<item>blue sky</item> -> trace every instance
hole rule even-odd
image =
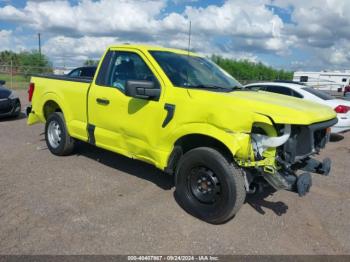
[[[134,42],[181,48],[186,48],[189,20],[192,24],[192,49],[204,55],[216,54],[236,59],[246,59],[267,64],[278,68],[314,70],[329,69],[350,69],[349,41],[350,35],[350,18],[346,12],[350,7],[349,0],[326,0],[321,6],[318,0],[303,1],[299,0],[157,0],[33,0],[0,0],[0,50],[8,49],[16,51],[37,49],[37,32],[42,34],[43,51],[55,65],[69,64],[78,65],[88,58],[98,59],[107,45],[115,43]]]

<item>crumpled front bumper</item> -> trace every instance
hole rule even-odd
[[[245,165],[248,169],[248,174],[253,170],[252,174],[248,180],[254,182],[254,177],[263,177],[265,181],[277,190],[287,190],[297,192],[300,196],[304,196],[310,189],[312,185],[312,180],[311,173],[327,176],[330,174],[331,166],[331,160],[327,158],[322,161],[317,160],[311,157],[319,153],[326,145],[329,140],[330,132],[330,128],[337,123],[337,119],[332,119],[328,121],[306,126],[292,126],[292,131],[289,138],[286,143],[278,147],[274,153],[267,157],[266,151],[263,160]]]
[[[324,176],[329,176],[331,169],[331,160],[328,158],[326,158],[322,161],[320,161],[309,157],[291,166],[290,166],[280,160],[280,165],[283,169],[276,171],[274,175],[268,174],[263,174],[263,176],[268,183],[277,190],[283,190],[281,189],[292,191],[298,193],[301,197],[306,195],[309,191],[312,185],[312,178],[310,173],[318,174]],[[297,175],[294,174],[298,171],[304,171],[304,173]]]

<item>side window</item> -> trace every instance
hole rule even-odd
[[[300,78],[300,82],[308,82],[308,76],[301,76]]]
[[[76,69],[72,71],[69,75],[69,76],[74,77],[79,77],[81,73],[81,70],[80,69]]]
[[[104,57],[99,70],[98,73],[95,83],[98,85],[103,86],[107,86],[109,70],[111,66],[113,61],[112,60],[114,52],[108,50]]]
[[[299,93],[293,90],[293,92],[292,92],[294,97],[300,98],[304,98],[302,97],[304,96]]]
[[[292,96],[292,90],[288,88],[280,86],[267,86],[266,89],[266,91],[280,94],[290,96]]]
[[[137,54],[132,52],[115,52],[110,66],[110,70],[108,75],[108,79],[107,86],[115,87],[116,88],[123,92],[125,91],[125,87],[128,80],[138,80],[151,81],[155,81],[155,78],[153,74],[141,57]]]
[[[259,90],[263,91],[265,88],[262,86],[249,86],[245,88],[252,91],[259,91]]]
[[[93,68],[83,68],[81,72],[81,75],[79,76],[84,77],[93,77],[95,73],[95,69]]]

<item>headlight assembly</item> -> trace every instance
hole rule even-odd
[[[260,134],[264,132],[256,133],[252,132],[251,136],[253,149],[256,157],[260,160],[264,151],[269,148],[276,148],[282,145],[287,142],[291,134],[291,125],[285,125],[283,129],[283,135],[276,137],[268,136],[266,132],[264,133],[266,134]],[[257,128],[264,131],[263,127],[259,127]]]
[[[8,98],[10,99],[14,99],[18,98],[18,96],[16,92],[14,91],[12,91]]]

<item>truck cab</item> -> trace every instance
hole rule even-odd
[[[329,137],[329,128],[337,122],[335,113],[330,109],[321,105],[275,94],[242,90],[240,83],[210,60],[197,54],[186,51],[149,46],[124,45],[109,47],[100,62],[93,80],[50,75],[32,76],[29,92],[32,104],[27,124],[45,123],[45,136],[48,148],[54,155],[67,155],[73,151],[75,141],[80,140],[123,155],[150,163],[170,174],[174,174],[176,191],[180,205],[190,213],[210,223],[223,223],[235,215],[243,203],[247,193],[252,193],[267,184],[278,190],[283,189],[297,192],[301,197],[310,190],[312,173],[328,175],[330,171],[330,160],[318,161],[311,157],[325,147]],[[297,175],[297,170],[304,170],[303,175]]]

